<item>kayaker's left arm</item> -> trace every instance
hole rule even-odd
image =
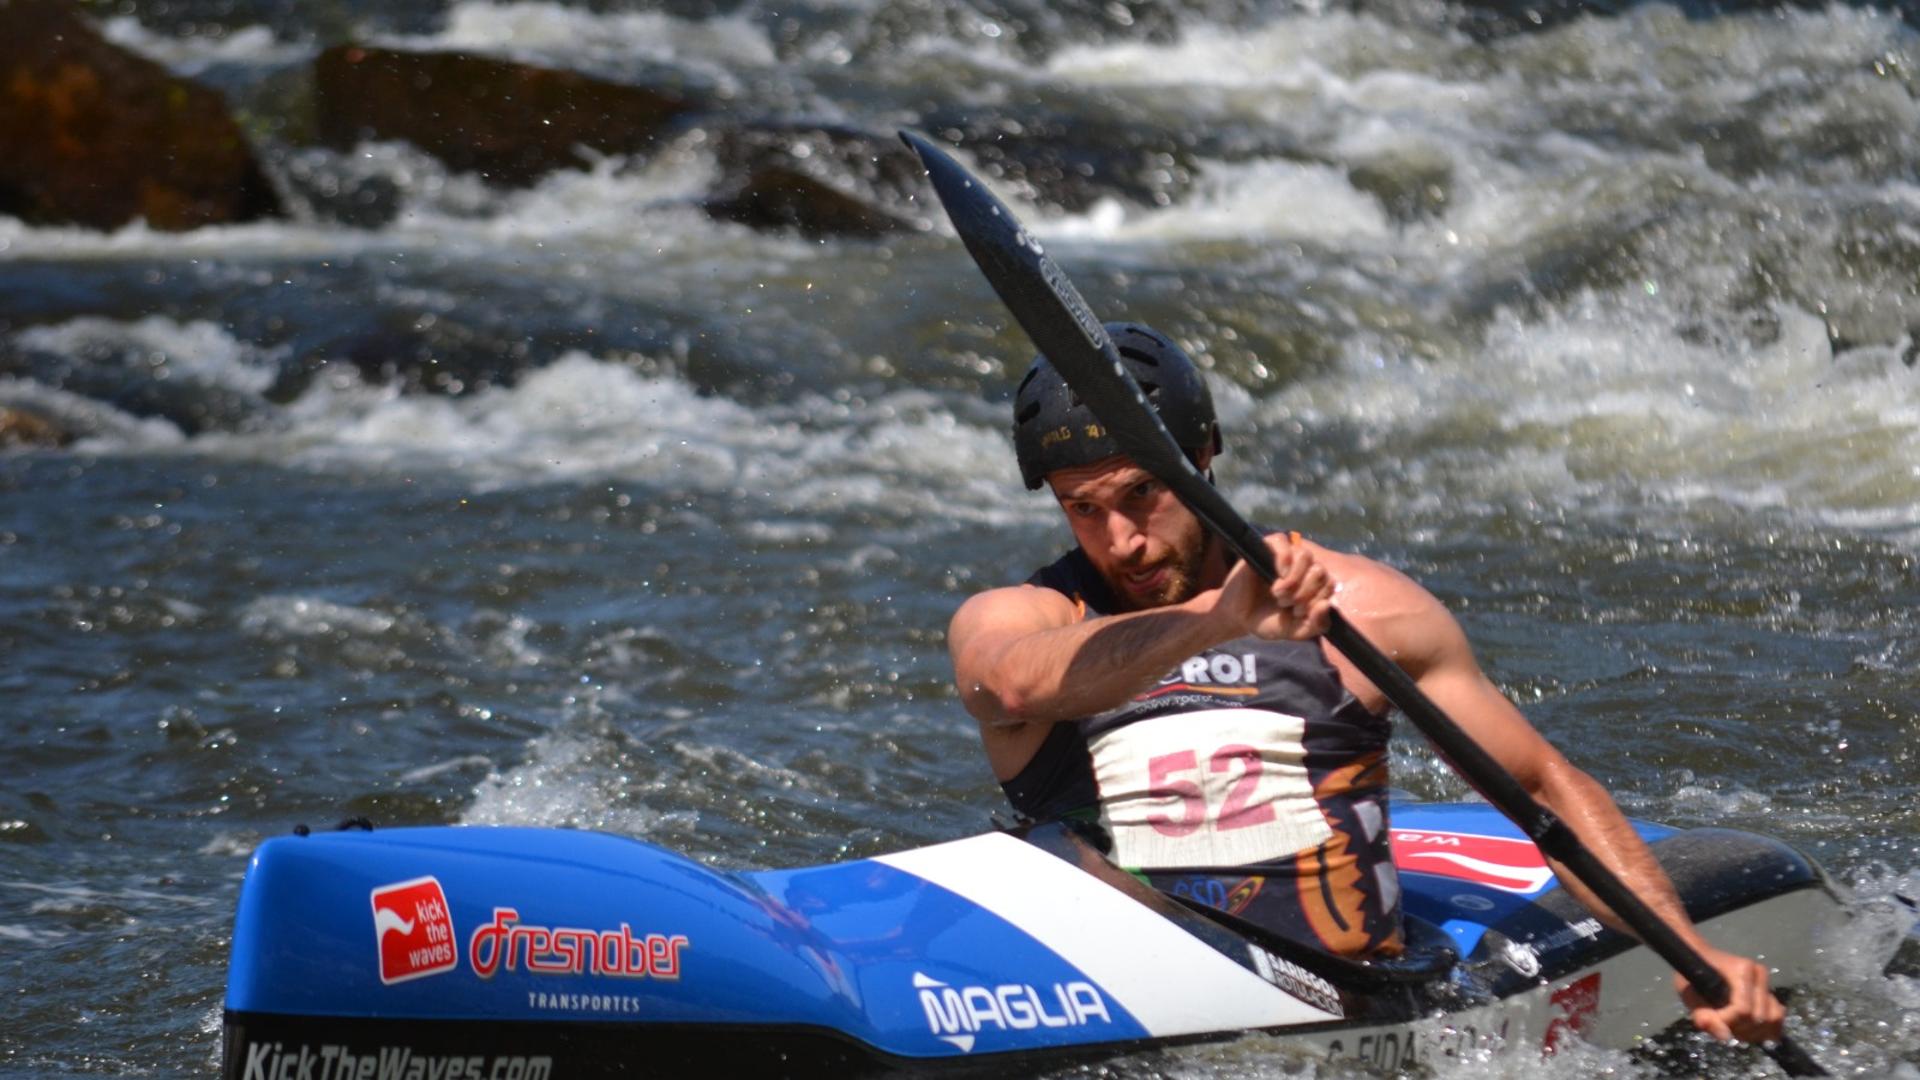
[[[1768,969],[1762,964],[1715,948],[1698,933],[1657,860],[1602,786],[1549,744],[1482,671],[1459,624],[1429,592],[1401,574],[1369,559],[1327,554],[1340,588],[1337,605],[1357,628],[1401,665],[1429,697],[1525,787],[1533,798],[1565,822],[1587,847],[1727,979],[1732,993],[1728,1005],[1715,1010],[1682,990],[1695,1025],[1718,1038],[1769,1041],[1779,1038],[1785,1010],[1768,989]],[[1609,910],[1571,875],[1555,867],[1560,884],[1611,927],[1629,933]],[[1369,705],[1383,710],[1385,699],[1343,659],[1328,649],[1346,684]]]

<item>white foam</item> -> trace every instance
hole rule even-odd
[[[510,615],[492,611],[480,611],[467,623],[467,632],[476,639],[482,657],[497,668],[538,666],[545,661],[545,655],[527,641],[527,636],[537,629],[537,624],[524,616]]]
[[[402,143],[362,143],[334,166],[347,181],[390,180],[400,193],[394,220],[377,229],[344,228],[322,220],[275,220],[203,227],[184,232],[155,231],[140,219],[109,232],[75,227],[31,227],[0,215],[0,255],[60,259],[233,260],[250,285],[282,285],[251,259],[296,260],[420,254],[489,266],[510,260],[522,272],[557,263],[567,273],[585,273],[596,262],[619,266],[641,253],[656,260],[685,252],[708,263],[736,258],[744,265],[811,255],[819,248],[788,235],[762,235],[738,225],[713,221],[698,206],[712,187],[718,166],[697,134],[639,163],[619,155],[597,156],[583,150],[581,167],[553,171],[528,188],[505,191],[492,188],[473,174],[453,173],[433,157]],[[673,266],[655,262],[650,270],[671,277]],[[332,152],[309,149],[300,153],[314,159]]]
[[[103,905],[113,905],[123,901],[158,902],[195,907],[211,907],[221,902],[215,899],[184,893],[166,893],[137,888],[106,889],[68,883],[13,881],[0,881],[0,887],[38,895],[43,898],[33,902],[30,909],[37,912],[76,912]]]
[[[83,452],[124,452],[137,449],[148,451],[182,447],[186,442],[185,436],[175,424],[160,418],[137,418],[96,399],[50,388],[34,382],[10,377],[0,377],[0,405],[16,407],[44,415],[63,430],[77,437],[75,448]]]
[[[1808,72],[1855,66],[1886,55],[1891,44],[1896,54],[1912,38],[1896,11],[1839,5],[1727,13],[1703,20],[1689,18],[1677,7],[1665,4],[1639,5],[1614,17],[1577,19],[1542,35],[1515,35],[1497,43],[1493,50],[1506,62],[1549,66],[1581,80],[1621,87],[1655,83],[1667,92],[1684,92],[1699,86],[1715,87],[1715,93],[1745,94],[1787,84],[1805,85]]]
[[[341,229],[332,225],[293,223],[275,220],[244,224],[207,226],[183,232],[154,231],[141,218],[110,232],[74,226],[30,227],[16,219],[0,216],[0,253],[19,258],[88,259],[141,259],[186,260],[203,257],[235,257],[265,256],[286,259],[356,253],[373,248],[390,248],[393,242],[376,233]]]
[[[311,45],[282,41],[269,28],[255,25],[230,30],[211,24],[189,35],[177,36],[156,33],[131,16],[116,16],[104,20],[99,29],[108,41],[160,63],[177,74],[190,77],[218,64],[263,65],[289,63],[312,55],[315,50]]]
[[[757,409],[701,391],[674,375],[645,375],[628,364],[573,351],[516,384],[459,398],[400,394],[395,388],[369,386],[351,369],[327,369],[287,411],[288,430],[265,435],[208,435],[195,440],[195,448],[223,456],[264,459],[317,470],[427,468],[463,476],[478,489],[493,489],[556,481],[631,481],[677,490],[740,492],[796,516],[865,505],[904,512],[940,510],[946,520],[1024,521],[1037,511],[1021,498],[1007,436],[1000,430],[961,420],[939,397],[919,391],[900,391],[856,407],[817,397]]]
[[[727,229],[710,221],[696,206],[716,181],[717,166],[710,156],[681,147],[659,155],[637,168],[623,156],[593,156],[586,168],[557,170],[525,190],[502,194],[486,190],[468,177],[447,181],[462,188],[449,200],[444,187],[432,198],[410,198],[393,228],[406,237],[448,237],[458,243],[516,241],[536,244],[571,243],[577,259],[582,253],[580,242],[589,242],[586,251],[604,250],[612,260],[642,244],[656,256],[691,242],[710,243]],[[484,216],[471,213],[475,203],[486,203]]]
[[[1764,793],[1745,788],[1737,788],[1730,790],[1716,790],[1691,783],[1677,789],[1669,796],[1670,814],[1676,813],[1703,820],[1718,820],[1742,817],[1749,818],[1764,814],[1774,801]]]
[[[69,935],[62,931],[42,929],[32,927],[7,924],[0,924],[0,941],[10,941],[29,946],[40,945],[51,945],[65,939]]]
[[[382,39],[389,43],[415,49],[451,49],[533,56],[564,64],[593,63],[626,66],[636,60],[672,66],[704,75],[724,88],[737,86],[736,71],[773,66],[778,57],[765,31],[740,15],[688,19],[657,12],[594,12],[553,2],[496,3],[467,0],[451,5],[444,29],[431,35]]]
[[[1920,894],[1920,872],[1897,870],[1883,862],[1873,862],[1855,869],[1846,883],[1853,897],[1847,909],[1850,917],[1848,934],[1837,935],[1836,966],[1850,978],[1863,983],[1882,982],[1882,972],[1905,942],[1908,949],[1916,948],[1916,934],[1920,932],[1920,915],[1900,897],[1912,898]],[[1920,1004],[1920,984],[1903,988],[1910,1004]]]
[[[1395,357],[1356,343],[1337,371],[1292,385],[1259,405],[1262,423],[1355,431],[1373,458],[1354,462],[1353,485],[1373,490],[1384,479],[1399,499],[1431,506],[1528,500],[1544,505],[1664,502],[1681,507],[1710,503],[1791,513],[1835,524],[1863,522],[1920,539],[1920,400],[1915,397],[1916,374],[1886,348],[1835,363],[1821,319],[1802,310],[1780,309],[1778,339],[1758,346],[1691,341],[1671,312],[1636,292],[1585,296],[1570,309],[1533,322],[1509,315],[1496,320],[1482,349],[1440,362]]]
[[[395,616],[369,609],[340,604],[315,597],[282,594],[259,598],[249,603],[240,613],[240,625],[250,633],[295,638],[326,637],[337,633],[358,637],[374,637],[386,634],[399,623]]]
[[[1046,63],[1046,72],[1065,81],[1098,86],[1206,87],[1288,92],[1343,93],[1353,85],[1349,78],[1384,72],[1408,77],[1438,66],[1457,39],[1439,37],[1345,11],[1281,18],[1255,28],[1206,25],[1188,27],[1172,42],[1123,42],[1068,46],[1055,53]]]
[[[264,838],[257,833],[218,831],[196,850],[197,854],[209,856],[239,859],[247,858],[262,842]]]
[[[400,775],[398,780],[407,784],[417,784],[450,773],[455,773],[478,768],[488,769],[491,775],[493,764],[492,760],[483,755],[473,754],[433,763],[410,770]]]
[[[157,378],[182,377],[256,396],[271,386],[277,375],[277,365],[287,350],[263,348],[240,341],[224,328],[204,319],[184,323],[157,315],[129,321],[89,316],[58,324],[30,328],[14,335],[19,346],[83,360],[95,353],[127,354],[133,365],[145,365]]]
[[[1201,163],[1194,189],[1176,205],[1163,209],[1133,208],[1105,199],[1084,214],[1039,220],[1033,229],[1044,238],[1146,241],[1244,240],[1254,236],[1269,241],[1300,240],[1333,246],[1385,240],[1394,232],[1379,201],[1353,187],[1343,167],[1285,160],[1262,160],[1242,163]]]
[[[747,522],[741,529],[741,534],[751,540],[772,544],[823,544],[831,540],[834,534],[832,526],[824,522],[803,520],[768,520]]]
[[[584,828],[635,836],[684,835],[692,831],[699,817],[692,810],[658,811],[644,805],[628,787],[624,769],[611,742],[589,722],[549,732],[531,741],[526,762],[503,772],[491,773],[476,786],[474,800],[460,816],[461,823],[476,824]]]
[[[490,390],[464,399],[401,395],[391,388],[369,388],[349,373],[330,373],[294,408],[295,419],[314,440],[295,460],[330,466],[344,459],[425,461],[469,472],[488,484],[604,476],[659,478],[684,472],[724,484],[741,469],[736,449],[789,447],[795,440],[759,422],[749,410],[727,399],[697,395],[687,383],[670,377],[651,377],[575,352],[531,374],[515,388]]]

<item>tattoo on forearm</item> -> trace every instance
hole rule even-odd
[[[1143,684],[1159,677],[1161,672],[1140,675],[1129,671],[1139,655],[1164,645],[1175,623],[1186,616],[1177,612],[1154,612],[1135,617],[1103,620],[1085,642],[1067,671],[1067,681],[1071,684],[1081,679],[1109,678],[1131,673]]]

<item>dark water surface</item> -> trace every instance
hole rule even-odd
[[[617,160],[502,193],[396,144],[337,154],[279,146],[266,134],[270,164],[382,179],[402,204],[392,224],[355,230],[318,216],[180,235],[35,229],[0,218],[0,402],[51,416],[85,437],[67,449],[0,452],[0,1074],[195,1075],[213,1067],[233,901],[252,846],[304,822],[560,824],[642,836],[722,866],[789,865],[863,856],[980,831],[1002,803],[947,681],[944,622],[966,594],[1021,577],[1066,540],[1045,499],[1020,491],[1003,423],[1028,348],[944,230],[885,241],[817,241],[714,223],[693,205],[719,166],[697,138],[643,163]],[[1108,196],[1083,209],[1021,207],[1101,311],[1160,322],[1203,356],[1231,432],[1220,482],[1243,508],[1406,569],[1459,611],[1490,671],[1550,737],[1644,818],[1762,830],[1803,846],[1854,892],[1855,933],[1795,1012],[1805,1043],[1861,1075],[1920,1075],[1920,984],[1878,973],[1907,926],[1887,898],[1920,888],[1920,627],[1920,371],[1920,130],[1915,33],[1894,15],[1848,7],[1689,19],[1662,5],[1483,40],[1453,8],[1325,9],[1236,4],[1170,13],[863,2],[702,12],[609,5],[131,6],[113,36],[249,101],[341,32],[607,69],[677,69],[730,88],[744,111],[889,129],[941,109],[1051,113],[1205,134],[1164,204]],[[1238,1076],[1292,1068],[1280,1046],[1254,1040],[1121,1064],[1121,1075]],[[1396,745],[1397,784],[1426,797],[1464,794],[1421,744]],[[1641,1066],[1594,1052],[1550,1064],[1563,1078]]]

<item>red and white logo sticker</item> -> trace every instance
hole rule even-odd
[[[444,891],[436,878],[428,876],[372,889],[371,900],[381,980],[388,985],[453,970],[458,962],[455,934]]]
[[[1393,860],[1398,871],[1427,874],[1467,881],[1524,896],[1542,890],[1554,875],[1532,841],[1448,832],[1396,829],[1392,835]]]
[[[1601,974],[1595,972],[1551,993],[1551,1005],[1556,1014],[1551,1021],[1544,1037],[1543,1050],[1545,1054],[1554,1054],[1568,1039],[1586,1036],[1598,1012],[1601,986]]]

